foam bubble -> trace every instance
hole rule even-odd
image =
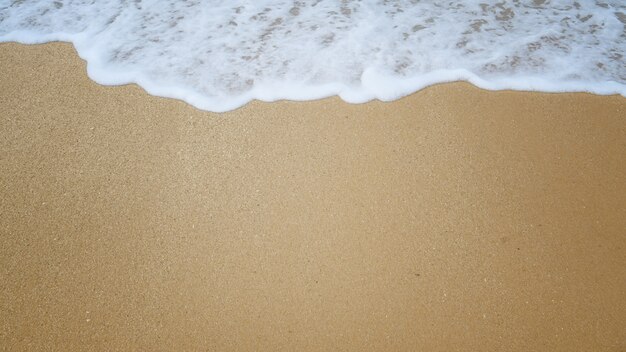
[[[81,0],[0,0],[0,41],[39,43],[60,40],[74,43],[80,56],[88,62],[88,75],[97,82],[110,85],[137,83],[152,94],[182,99],[199,108],[214,111],[235,109],[253,99],[272,101],[282,99],[307,100],[336,95],[349,102],[358,103],[373,99],[394,100],[436,83],[465,80],[483,88],[549,91],[584,91],[600,94],[626,94],[626,6],[620,0],[565,0],[460,1],[380,0],[376,1],[336,0],[289,1],[285,0],[228,1],[206,0],[119,0],[103,1]]]

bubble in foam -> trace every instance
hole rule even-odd
[[[583,0],[456,1],[381,0],[377,1],[335,0],[290,1],[282,0],[233,1],[167,0],[102,1],[82,0],[0,0],[0,40],[36,43],[59,40],[72,42],[87,63],[90,77],[103,84],[137,83],[153,94],[182,99],[204,110],[224,111],[236,108],[253,99],[271,101],[279,99],[305,100],[337,95],[350,102],[364,102],[372,99],[393,100],[435,83],[465,79],[483,88],[552,91],[585,91],[601,94],[626,94],[626,5],[621,1]]]

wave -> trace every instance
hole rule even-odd
[[[252,0],[120,0],[104,1],[82,0],[0,0],[0,41],[39,43],[54,41],[71,41],[87,64],[89,76],[98,83],[110,85],[137,83],[151,94],[181,99],[201,109],[219,112],[237,108],[254,99],[273,101],[282,99],[309,100],[338,95],[347,102],[360,103],[375,99],[386,101],[394,100],[436,83],[464,80],[483,88],[495,90],[505,89],[565,92],[583,91],[599,94],[626,94],[626,5],[621,1],[500,0],[465,1],[387,0],[314,0],[308,1]]]

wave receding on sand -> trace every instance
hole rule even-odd
[[[223,2],[219,1],[164,1],[146,0],[95,2],[83,0],[50,1],[30,0],[10,1],[0,0],[0,40],[33,43],[64,41],[73,43],[81,57],[88,62],[88,75],[98,83],[112,85],[137,83],[151,94],[181,99],[201,109],[220,112],[235,109],[254,99],[273,101],[282,99],[309,100],[338,95],[347,102],[360,103],[375,99],[391,101],[437,83],[465,80],[483,88],[495,90],[506,89],[564,92],[584,91],[599,94],[626,94],[626,6],[618,1],[554,1],[546,0],[499,2],[495,1],[473,2],[450,1],[445,6],[434,2],[411,0],[399,1],[383,0],[374,2],[339,0],[294,1],[272,0]]]

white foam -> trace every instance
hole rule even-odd
[[[186,0],[57,0],[0,0],[0,41],[39,43],[59,40],[72,42],[88,64],[88,75],[98,83],[111,85],[137,83],[151,94],[181,99],[201,109],[223,111],[234,109],[254,99],[273,101],[281,99],[307,100],[336,95],[349,102],[358,103],[373,99],[394,100],[435,83],[464,80],[486,89],[538,90],[551,92],[578,91],[626,96],[626,6],[622,0],[577,0],[448,1],[406,0],[291,0]]]

